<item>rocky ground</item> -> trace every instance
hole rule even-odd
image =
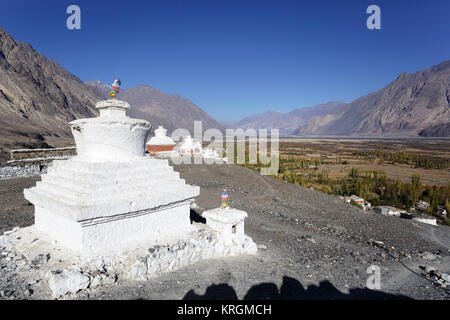
[[[232,165],[176,165],[175,168],[187,182],[201,187],[201,193],[195,203],[199,206],[191,213],[194,220],[201,221],[201,211],[219,206],[221,192],[224,187],[228,189],[231,206],[247,211],[246,231],[260,247],[257,255],[205,260],[146,281],[135,281],[123,279],[75,294],[66,295],[67,299],[194,299],[208,298],[249,299],[267,298],[302,299],[450,299],[450,285],[441,279],[450,274],[450,228],[443,226],[431,226],[412,221],[364,212],[341,201],[336,197],[260,175],[255,171]],[[18,226],[24,227],[33,224],[32,208],[23,197],[22,189],[34,185],[37,178],[0,179],[0,233]],[[2,299],[52,299],[51,293],[46,283],[37,279],[24,279],[18,270],[12,269],[6,256],[0,260],[0,293]],[[381,290],[369,290],[366,286],[369,275],[366,271],[369,266],[379,267]]]
[[[6,178],[27,177],[36,176],[40,176],[40,174],[45,173],[47,170],[48,165],[44,164],[40,164],[42,165],[37,165],[15,166],[0,166],[0,179]]]

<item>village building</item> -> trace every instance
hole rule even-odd
[[[440,206],[438,207],[437,216],[441,218],[445,218],[447,216],[447,212],[445,208]]]
[[[416,205],[416,209],[423,211],[425,211],[430,205],[430,204],[422,200],[419,200],[417,204]]]
[[[345,202],[350,203],[353,201],[361,207],[365,211],[370,209],[371,208],[371,204],[370,202],[366,202],[365,199],[362,198],[355,195],[351,195],[350,197],[346,196],[347,197],[343,197],[343,199]]]
[[[437,224],[437,219],[430,216],[424,215],[417,215],[412,219],[415,221],[427,224],[436,226]]]
[[[147,151],[151,154],[160,155],[165,154],[169,155],[175,153],[174,148],[176,144],[172,138],[166,135],[167,131],[163,126],[159,126],[155,131],[155,136],[149,139],[146,145]]]
[[[200,142],[195,142],[193,138],[189,135],[185,137],[183,142],[179,148],[179,151],[180,155],[201,155],[203,150],[201,145]]]
[[[202,157],[204,158],[217,159],[221,158],[216,150],[208,148],[204,148],[202,152]]]
[[[391,216],[406,218],[410,218],[412,216],[405,210],[390,206],[377,206],[372,209],[377,213],[379,213],[384,215]]]

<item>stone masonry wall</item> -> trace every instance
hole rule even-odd
[[[66,147],[64,148],[38,149],[19,149],[11,150],[10,153],[11,160],[7,162],[15,165],[28,164],[38,164],[34,162],[43,162],[50,161],[56,159],[66,159],[76,155],[76,147]]]

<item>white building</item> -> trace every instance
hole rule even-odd
[[[439,207],[438,210],[437,215],[441,218],[445,218],[447,216],[447,212],[445,208],[443,207]]]
[[[407,211],[403,209],[396,208],[391,206],[378,206],[373,208],[374,211],[381,214],[390,216],[394,216],[399,217],[403,215],[408,215]]]
[[[185,137],[183,142],[179,148],[180,155],[201,155],[203,150],[200,142],[195,142],[193,138],[189,135]]]
[[[425,211],[430,205],[430,204],[422,200],[419,200],[417,204],[416,203],[416,208],[420,210]]]
[[[424,216],[418,216],[413,219],[414,220],[423,223],[432,225],[436,226],[437,224],[437,220],[435,218]]]
[[[207,148],[204,148],[202,152],[202,157],[205,158],[219,158],[219,155],[216,150],[211,149]]]
[[[242,243],[245,241],[244,222],[245,218],[248,216],[246,212],[232,208],[227,207],[227,211],[221,208],[217,208],[203,212],[203,217],[206,218],[207,223],[212,229],[217,231],[223,236],[223,240],[226,245],[230,245],[234,242],[238,243]]]
[[[350,197],[346,196],[347,197],[343,197],[343,200],[348,203],[352,203],[350,202],[353,201],[363,208],[364,211],[368,210],[371,208],[371,204],[370,202],[366,202],[365,199],[362,198],[355,195],[351,195]]]

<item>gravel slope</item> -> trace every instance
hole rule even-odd
[[[260,175],[256,172],[233,165],[175,165],[175,169],[187,183],[201,186],[201,192],[196,202],[199,207],[196,212],[216,207],[220,204],[220,193],[225,186],[229,191],[231,206],[248,211],[246,231],[261,247],[257,255],[204,261],[142,283],[119,280],[119,285],[104,287],[71,297],[77,299],[168,299],[227,298],[252,299],[263,298],[310,299],[450,299],[449,289],[441,288],[423,276],[420,266],[430,265],[443,272],[450,273],[450,228],[442,226],[434,227],[407,220],[367,213],[342,202],[336,197]],[[32,206],[27,206],[20,190],[34,184],[35,178],[0,179],[0,233],[16,225],[23,226],[32,224]],[[381,291],[366,290],[367,273],[366,267],[373,265],[381,267]],[[29,298],[49,298],[49,290],[43,286]],[[435,256],[433,261],[423,259],[423,252],[430,252]],[[14,277],[10,277],[8,285],[14,291]]]

